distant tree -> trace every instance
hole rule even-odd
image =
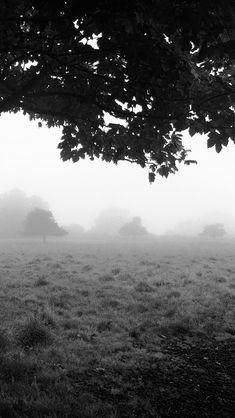
[[[197,133],[208,135],[208,147],[214,147],[218,153],[227,145],[230,138],[235,143],[234,122],[234,110],[235,0],[183,0],[90,1],[66,0],[51,1],[27,0],[1,0],[0,5],[0,112],[15,112],[22,111],[33,119],[44,120],[50,126],[62,126],[62,137],[59,146],[63,160],[70,159],[75,162],[87,156],[91,159],[100,157],[107,162],[125,160],[149,167],[149,180],[154,181],[155,173],[166,177],[177,170],[179,162],[191,163],[182,142],[181,132],[188,129],[191,136]],[[107,114],[117,118],[107,123]]]
[[[68,234],[63,228],[59,227],[55,220],[51,211],[42,209],[36,208],[28,214],[26,219],[24,228],[23,235],[30,236],[41,236],[45,243],[47,236],[62,236]]]
[[[42,200],[39,196],[27,196],[26,193],[19,189],[13,189],[13,190],[0,194],[0,237],[5,238],[13,238],[17,237],[20,231],[22,231],[24,221],[26,217],[29,212],[37,207],[43,209],[48,209],[48,204]]]
[[[141,223],[141,218],[139,217],[134,217],[131,222],[129,222],[122,226],[122,227],[119,232],[121,235],[132,236],[147,235],[148,233],[146,229]]]
[[[112,236],[118,234],[120,229],[123,225],[129,221],[129,214],[128,210],[119,208],[109,208],[102,211],[101,211],[99,215],[95,221],[93,226],[90,232],[93,233],[103,235],[107,235]]]
[[[204,229],[200,235],[203,236],[207,236],[211,238],[217,238],[222,237],[227,234],[226,233],[224,226],[220,223],[216,223],[214,224],[210,224],[205,226]]]

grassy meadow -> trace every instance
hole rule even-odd
[[[0,417],[58,417],[99,418],[164,417],[235,417],[234,361],[235,335],[235,241],[172,240],[166,237],[154,242],[136,243],[127,242],[79,243],[49,241],[45,244],[38,241],[0,242]]]

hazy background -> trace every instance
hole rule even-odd
[[[219,154],[213,149],[206,149],[206,138],[198,136],[192,138],[185,136],[186,147],[192,149],[189,159],[197,159],[198,165],[182,166],[178,173],[166,179],[158,178],[152,186],[148,182],[148,171],[129,163],[121,163],[117,165],[96,161],[85,160],[77,163],[67,162],[62,162],[57,146],[60,139],[60,129],[38,128],[38,123],[18,114],[3,114],[0,118],[0,194],[18,188],[30,195],[39,195],[49,206],[59,224],[64,225],[72,223],[77,223],[88,229],[92,226],[100,211],[107,208],[119,208],[126,209],[130,212],[130,216],[141,216],[143,225],[151,232],[161,234],[168,232],[189,234],[193,233],[197,234],[206,223],[221,222],[225,225],[227,232],[235,234],[235,193],[234,189],[235,167],[235,147],[232,143]]]

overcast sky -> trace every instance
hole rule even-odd
[[[157,178],[154,184],[149,185],[147,171],[129,163],[121,163],[117,166],[99,161],[86,160],[74,164],[70,162],[62,162],[57,147],[60,137],[60,129],[38,128],[38,124],[19,114],[3,114],[0,118],[0,194],[18,187],[29,195],[38,195],[48,202],[57,221],[61,224],[78,223],[88,229],[101,210],[107,208],[125,208],[129,210],[131,216],[141,216],[144,225],[152,232],[163,234],[167,229],[174,229],[179,223],[190,222],[190,227],[203,219],[207,220],[224,222],[228,219],[235,224],[235,193],[234,189],[235,169],[235,145],[231,144],[218,155],[214,150],[206,149],[206,137],[185,138],[187,148],[192,148],[190,158],[197,159],[198,165],[182,166],[178,173],[165,179]]]

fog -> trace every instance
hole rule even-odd
[[[44,125],[39,129],[37,121],[32,121],[20,114],[3,114],[0,119],[1,136],[0,141],[0,194],[16,188],[22,190],[29,196],[37,195],[48,204],[59,225],[78,224],[87,230],[93,227],[101,211],[110,208],[129,211],[130,217],[140,217],[144,226],[150,232],[158,234],[170,233],[175,234],[198,234],[205,223],[222,222],[229,234],[235,234],[235,195],[233,183],[235,176],[235,147],[232,143],[219,154],[213,149],[206,149],[206,138],[198,136],[192,139],[185,135],[184,140],[186,147],[191,149],[190,159],[197,159],[198,165],[181,166],[178,173],[165,179],[157,178],[154,184],[148,184],[148,171],[133,164],[123,162],[117,165],[103,162],[99,160],[94,161],[86,160],[76,163],[61,161],[57,146],[60,139],[60,129],[56,128],[49,129]]]

